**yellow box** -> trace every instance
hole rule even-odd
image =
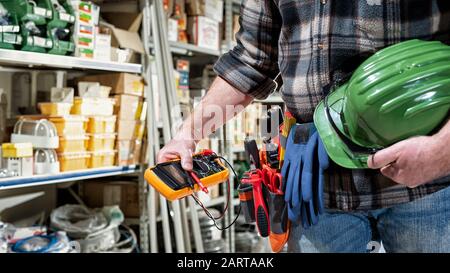
[[[116,124],[116,116],[93,116],[89,118],[87,129],[87,132],[93,134],[98,134],[113,133],[115,132]]]
[[[89,138],[85,135],[80,135],[78,136],[68,136],[60,137],[59,142],[59,148],[55,150],[59,153],[78,153],[85,152],[86,150],[87,141]]]
[[[113,151],[107,151],[95,152],[91,153],[91,156],[89,160],[88,167],[91,168],[96,168],[114,166],[115,160],[115,154],[116,152],[112,150]]]
[[[90,151],[109,151],[114,149],[115,142],[116,136],[115,134],[91,134],[90,136],[89,134],[88,149]]]
[[[92,116],[109,116],[113,115],[114,109],[115,100],[110,98],[84,98],[76,97],[74,100],[74,104],[71,110],[71,114],[75,115]]]
[[[39,103],[38,105],[40,110],[43,115],[52,116],[63,116],[70,115],[71,107],[72,109],[72,104],[70,103],[53,103],[49,102],[47,103]]]
[[[60,171],[62,172],[80,170],[86,169],[88,168],[89,160],[91,156],[89,153],[85,152],[83,153],[64,153],[58,154],[58,156],[60,163]]]
[[[2,146],[2,157],[5,158],[17,158],[28,157],[32,157],[33,155],[32,143],[3,143]]]
[[[81,116],[77,116],[71,115],[73,116],[55,117],[50,117],[49,120],[50,121],[54,124],[57,130],[59,136],[72,135],[84,135],[86,131],[87,123],[88,119],[85,117]]]

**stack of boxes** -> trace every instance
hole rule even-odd
[[[50,121],[55,125],[57,133],[59,137],[59,146],[56,150],[60,164],[60,170],[63,172],[84,169],[88,168],[88,161],[90,157],[86,150],[86,142],[88,139],[85,128],[87,123],[87,118],[79,115],[71,115],[72,104],[73,100],[73,89],[62,101],[56,101],[45,103],[40,103],[39,106],[41,113]]]
[[[111,89],[109,86],[103,86],[96,82],[78,82],[78,89],[80,97],[76,97],[74,105],[71,111],[72,114],[81,115],[86,118],[86,135],[87,143],[86,148],[89,154],[88,165],[89,168],[96,168],[114,166],[115,152],[114,147],[116,138],[115,127],[116,118],[113,114],[115,101],[108,97]]]
[[[223,0],[186,0],[186,11],[188,16],[187,25],[187,33],[189,38],[189,42],[198,46],[215,50],[219,50],[220,46],[220,25],[223,20]]]
[[[70,1],[76,17],[74,29],[75,52],[75,56],[79,57],[88,58],[94,58],[95,41],[95,37],[96,27],[99,21],[99,7],[91,2],[79,1]]]
[[[220,26],[223,20],[223,6],[224,2],[221,0],[164,0],[163,3],[166,14],[168,18],[168,37],[169,41],[173,41],[187,43],[187,42],[202,47],[214,50],[218,50],[220,47]]]
[[[114,113],[117,117],[116,125],[117,139],[115,147],[117,151],[116,162],[117,165],[134,165],[140,163],[140,154],[145,127],[145,122],[147,109],[147,105],[143,98],[144,86],[143,78],[137,75],[125,73],[114,73],[83,77],[78,79],[79,81],[90,82],[98,82],[103,85],[112,87],[114,103]]]

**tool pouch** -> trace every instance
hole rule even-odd
[[[286,203],[284,199],[284,194],[280,194],[268,191],[268,209],[270,212],[270,221],[271,231],[276,234],[281,234],[286,232],[287,222],[288,222],[287,213],[287,208]]]
[[[243,213],[245,218],[245,222],[248,224],[255,222],[255,209],[253,195],[253,185],[248,183],[241,183],[238,188],[239,198],[241,206],[241,210]]]
[[[280,252],[284,246],[287,242],[289,237],[289,222],[287,214],[287,207],[286,203],[284,199],[284,194],[276,193],[268,191],[268,209],[270,213],[270,232],[269,239],[271,247],[273,252]]]

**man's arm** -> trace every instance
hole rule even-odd
[[[442,129],[434,135],[428,136],[414,137],[400,142],[378,152],[373,156],[368,158],[368,167],[375,169],[380,169],[381,173],[387,177],[401,184],[411,187],[415,187],[432,181],[436,179],[450,175],[450,119]]]
[[[158,163],[180,157],[184,169],[192,169],[192,160],[191,155],[195,148],[196,142],[205,137],[235,115],[251,102],[253,98],[261,99],[267,97],[275,88],[274,80],[279,73],[278,62],[278,41],[281,29],[281,16],[273,0],[247,0],[241,5],[240,16],[240,29],[236,36],[237,44],[231,51],[225,54],[219,59],[214,68],[219,77],[215,81],[192,115],[183,123],[182,128],[177,134],[158,154]]]
[[[188,118],[184,121],[181,128],[174,138],[159,151],[157,159],[158,163],[163,162],[181,157],[183,169],[192,170],[192,161],[191,156],[195,149],[196,143],[210,134],[229,120],[235,115],[243,110],[254,98],[241,92],[219,77],[217,77],[214,81],[210,89]]]

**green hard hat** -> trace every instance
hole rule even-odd
[[[438,41],[409,40],[388,47],[379,51],[362,63],[355,71],[349,81],[330,92],[324,100],[319,103],[314,114],[314,122],[328,154],[333,161],[346,168],[367,168],[367,160],[368,156],[397,142],[413,136],[427,135],[438,129],[447,118],[450,107],[450,47]]]

